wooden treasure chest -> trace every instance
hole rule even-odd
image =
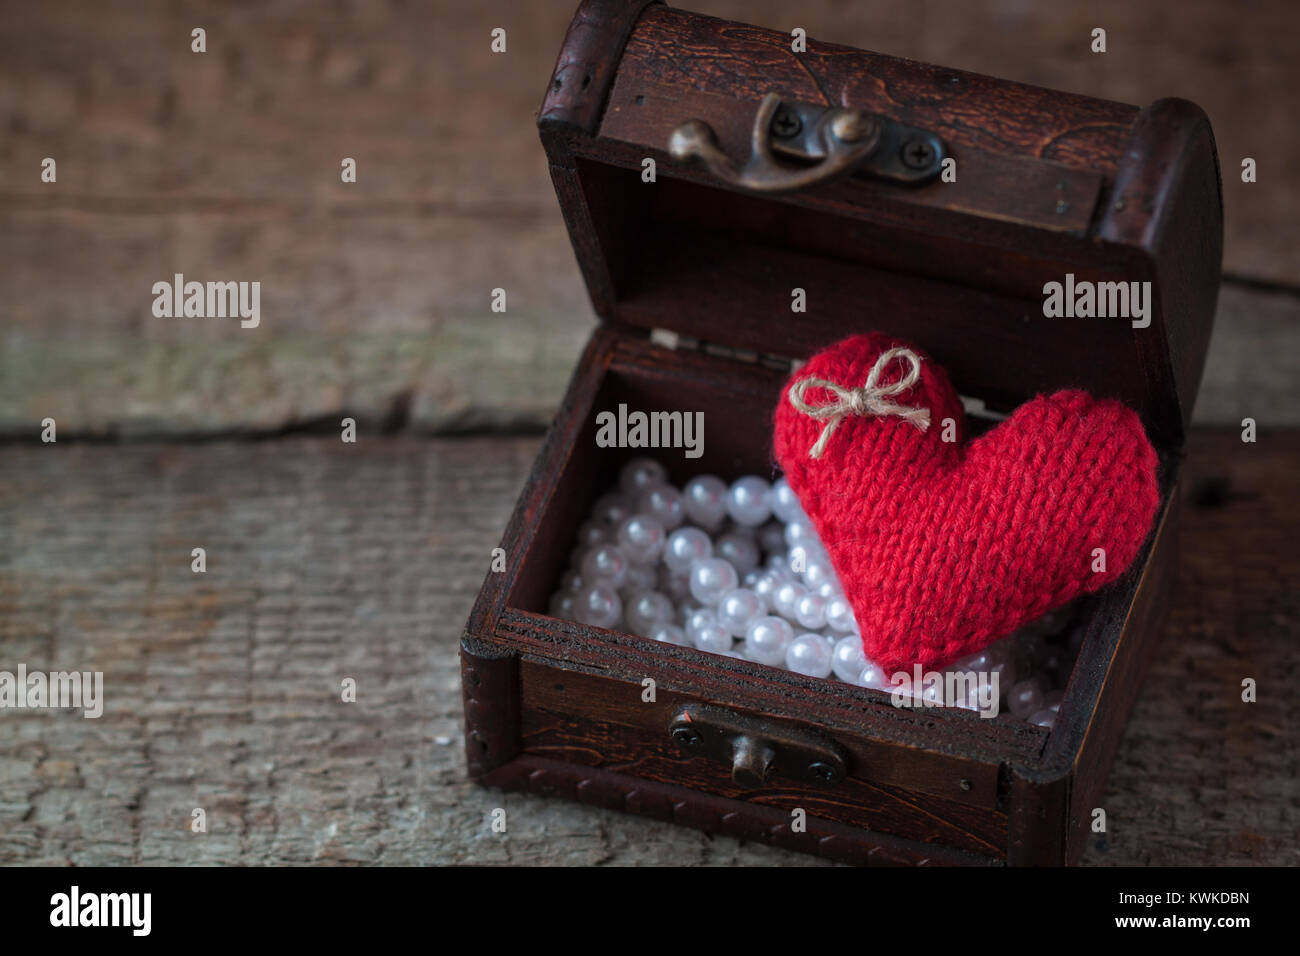
[[[1160,634],[1175,564],[1180,459],[1214,316],[1222,248],[1221,190],[1213,135],[1203,111],[1185,100],[1164,99],[1142,108],[1014,83],[693,14],[644,0],[585,0],[571,24],[537,118],[556,193],[598,321],[503,537],[506,570],[487,574],[461,644],[469,774],[482,784],[549,794],[855,863],[1067,864],[1083,850],[1125,722]],[[847,335],[875,329],[917,344],[948,369],[978,428],[1038,394],[1072,386],[1121,400],[1138,413],[1159,456],[1160,509],[1144,550],[1122,579],[1078,601],[1057,623],[1059,702],[1050,728],[1004,713],[990,720],[962,708],[896,707],[886,692],[553,616],[550,603],[590,508],[634,456],[655,458],[677,485],[706,472],[726,480],[773,473],[771,416],[792,367]],[[694,458],[677,448],[608,448],[597,442],[597,416],[619,410],[703,412],[707,435]],[[1046,285],[1150,283],[1142,315],[1044,315]]]

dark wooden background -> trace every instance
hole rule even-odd
[[[109,711],[97,722],[66,714],[0,713],[0,862],[808,862],[803,858],[568,804],[478,790],[463,783],[455,652],[459,630],[530,460],[593,321],[531,125],[574,2],[118,2],[2,3],[0,13],[0,437],[0,665],[104,669]],[[1113,832],[1087,852],[1085,863],[1300,862],[1295,636],[1300,618],[1300,522],[1294,492],[1300,442],[1300,353],[1299,136],[1294,125],[1300,9],[1290,2],[934,0],[695,0],[691,9],[871,49],[1138,104],[1169,94],[1197,100],[1213,119],[1225,175],[1227,279],[1191,444],[1181,592],[1153,674],[1136,709],[1106,796]],[[190,278],[262,281],[262,324],[152,318],[150,286],[180,270]],[[360,443],[284,433],[308,426],[333,429],[345,413],[362,422]],[[1234,429],[1247,414],[1259,420],[1260,442],[1243,446]],[[509,810],[509,834],[492,835],[486,817],[498,805]],[[1241,677],[1259,680],[1259,704],[1239,704]],[[42,418],[58,420],[59,444],[38,443]],[[189,572],[193,546],[208,548],[208,575]],[[1107,28],[1109,53],[1088,52],[1092,27]],[[211,832],[189,833],[190,810],[205,807]],[[359,182],[339,183],[342,157],[358,159]],[[338,681],[357,678],[359,702],[340,703]],[[1259,183],[1240,183],[1243,156],[1258,160]],[[509,312],[488,311],[492,288],[508,289]],[[489,31],[506,28],[508,53],[489,53]],[[44,156],[58,160],[58,184],[39,182]],[[189,52],[194,26],[207,29],[208,53]]]

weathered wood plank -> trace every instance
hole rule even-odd
[[[1119,749],[1101,805],[1107,810],[1108,834],[1094,838],[1084,853],[1084,863],[1158,865],[1172,862],[1200,866],[1299,862],[1300,852],[1293,834],[1300,831],[1300,748],[1295,747],[1295,697],[1288,690],[1300,676],[1295,634],[1300,618],[1300,512],[1294,492],[1294,470],[1300,458],[1300,432],[1273,432],[1254,444],[1243,444],[1237,431],[1194,433],[1185,477],[1188,500],[1181,536],[1179,571],[1170,619]],[[1254,678],[1259,688],[1258,703],[1246,704],[1241,699],[1244,678]]]
[[[1230,282],[1223,284],[1200,392],[1193,414],[1194,424],[1240,426],[1242,419],[1249,416],[1274,429],[1300,427],[1300,292],[1266,291]]]
[[[6,447],[0,506],[0,668],[103,670],[106,714],[92,721],[71,712],[0,711],[0,863],[666,863],[689,864],[812,863],[813,859],[578,805],[477,788],[465,782],[456,651],[460,630],[539,440],[379,438],[363,434],[355,446],[324,438],[172,445],[13,444]],[[1264,432],[1258,445],[1243,445],[1235,432],[1196,433],[1186,474],[1192,498],[1184,531],[1181,582],[1170,625],[1122,746],[1104,800],[1111,832],[1086,852],[1085,863],[1297,863],[1299,754],[1286,737],[1300,716],[1293,632],[1300,617],[1300,523],[1290,470],[1300,452],[1300,432]],[[1260,679],[1259,704],[1239,703],[1242,676]],[[508,834],[492,834],[488,820],[494,807],[507,809]],[[190,571],[190,548],[207,548],[207,574]],[[209,814],[206,836],[188,831],[195,806]],[[342,678],[357,679],[357,703],[340,702]]]
[[[348,0],[324,8],[305,0],[248,7],[205,2],[179,10],[161,0],[107,5],[81,1],[15,8],[0,42],[0,113],[7,118],[4,194],[48,195],[38,176],[41,157],[62,155],[59,192],[92,196],[338,200],[346,194],[337,177],[342,156],[357,156],[362,171],[356,190],[370,201],[550,205],[550,190],[531,121],[576,2],[401,3]],[[783,0],[688,0],[686,9],[782,30],[804,27],[809,37],[1139,105],[1170,94],[1201,103],[1211,117],[1224,159],[1229,271],[1281,281],[1294,281],[1300,250],[1293,226],[1300,189],[1283,171],[1300,166],[1300,138],[1286,121],[1299,67],[1294,56],[1300,22],[1287,0],[1266,0],[1240,12],[1213,0],[1012,4],[1004,0],[841,3],[811,0],[793,9]],[[1238,174],[1244,155],[1259,161],[1260,182],[1243,185]],[[208,54],[191,53],[189,31],[197,25],[208,30]],[[497,25],[508,30],[507,53],[491,53],[488,32]],[[1107,53],[1091,53],[1091,29],[1107,29]]]
[[[131,218],[112,224],[117,240],[107,248],[81,246],[57,259],[46,255],[70,238],[81,215],[69,213],[16,231],[0,228],[0,258],[21,265],[0,278],[0,300],[9,303],[11,320],[0,333],[0,435],[33,437],[45,416],[56,418],[61,434],[138,436],[263,431],[353,416],[370,425],[405,422],[426,433],[483,428],[543,428],[550,422],[594,320],[558,218],[546,239],[519,240],[514,261],[495,261],[496,228],[478,221],[309,219],[297,240],[290,222],[246,220],[186,235],[195,253],[182,266],[152,224]],[[1276,428],[1300,426],[1300,296],[1228,284],[1224,286],[1194,421],[1201,425],[1230,425],[1249,415]],[[219,246],[226,232],[267,253],[274,265],[264,270],[261,326],[243,330],[236,319],[154,319],[149,313],[151,283],[168,278],[174,265],[196,274],[237,275]],[[451,269],[431,272],[421,258],[384,255],[399,236],[407,244],[436,249]],[[503,314],[478,314],[497,282],[506,287],[511,310]],[[92,297],[65,279],[82,266],[100,278]],[[319,258],[275,259],[274,243],[292,241]],[[527,276],[545,270],[549,279],[538,287]],[[350,321],[340,310],[364,310],[364,318]]]
[[[274,429],[350,413],[373,423],[407,418],[425,430],[546,424],[591,320],[532,121],[573,4],[344,2],[326,7],[300,0],[253,6],[206,3],[181,10],[160,0],[108,5],[80,2],[16,6],[0,36],[0,326],[0,434],[31,434],[42,417],[54,416],[65,434],[178,434]],[[1243,12],[1208,0],[1024,5],[988,0],[972,3],[802,3],[795,24],[785,0],[689,0],[691,9],[782,29],[803,26],[812,37],[1138,104],[1172,92],[1199,101],[1212,116],[1224,161],[1229,273],[1293,283],[1300,267],[1300,185],[1280,171],[1300,167],[1300,138],[1289,121],[1287,91],[1298,83],[1294,5],[1272,0]],[[1294,298],[1227,293],[1198,422],[1231,421],[1225,409],[1266,407],[1276,423],[1300,424],[1293,388],[1297,305]],[[152,317],[150,285],[179,271],[193,278],[262,280],[266,327],[258,330]],[[1243,185],[1236,170],[1244,154],[1259,160],[1260,182]],[[1109,52],[1088,53],[1087,34],[1095,24],[1108,29]],[[342,156],[359,159],[357,184],[337,180]],[[507,288],[510,312],[488,312],[489,291]],[[189,30],[207,28],[209,53],[190,53]],[[39,182],[40,160],[58,159],[59,183]],[[489,30],[507,28],[507,54],[490,53]]]

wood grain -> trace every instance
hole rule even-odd
[[[465,777],[457,646],[465,618],[539,441],[534,438],[462,439],[377,438],[364,433],[356,446],[321,437],[178,445],[8,444],[0,512],[0,665],[104,670],[107,712],[97,721],[70,712],[0,711],[0,863],[363,863],[808,864],[814,858],[588,806],[472,786]],[[1194,433],[1190,446],[1179,580],[1170,622],[1137,701],[1102,803],[1110,830],[1085,848],[1084,864],[1300,864],[1300,754],[1293,744],[1300,703],[1289,690],[1300,678],[1293,637],[1300,620],[1300,512],[1293,492],[1300,434],[1263,428],[1258,444],[1242,444],[1236,431]],[[193,546],[208,548],[207,575],[188,569]],[[1259,703],[1240,703],[1240,680],[1259,680]],[[492,834],[488,815],[498,806],[507,810],[508,833]],[[208,811],[209,833],[189,833],[190,811]],[[340,702],[342,677],[358,680],[358,703]]]
[[[271,431],[349,412],[371,423],[401,421],[432,431],[545,425],[592,322],[533,124],[574,4],[487,2],[477,4],[283,0],[261,5],[78,2],[7,7],[0,61],[0,433],[28,436],[51,414],[64,434],[127,435]],[[1265,0],[1244,11],[1209,0],[1040,4],[807,0],[793,9],[783,0],[691,0],[690,9],[782,30],[802,25],[813,38],[1138,105],[1171,93],[1199,102],[1211,116],[1223,162],[1229,273],[1290,284],[1300,272],[1300,186],[1283,171],[1300,167],[1300,148],[1286,92],[1297,85],[1296,9],[1282,0]],[[1227,423],[1240,405],[1268,408],[1273,421],[1300,424],[1293,383],[1300,310],[1294,297],[1226,287],[1198,420]],[[202,279],[239,278],[264,281],[264,327],[258,330],[152,318],[149,285],[177,271]],[[1086,37],[1095,24],[1108,28],[1109,53],[1089,54]],[[346,187],[337,177],[342,156],[358,158],[359,181]],[[208,30],[208,54],[191,54],[189,32],[197,24]],[[1240,183],[1240,156],[1258,159],[1260,182]],[[506,287],[511,311],[488,313],[488,293]],[[508,53],[490,53],[489,30],[508,29]],[[59,183],[40,183],[40,160],[57,158]]]

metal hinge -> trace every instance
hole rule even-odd
[[[712,126],[700,119],[689,119],[675,127],[668,144],[669,153],[679,161],[698,160],[716,177],[733,186],[757,192],[783,192],[806,188],[848,174],[864,175],[913,186],[932,181],[940,172],[947,155],[944,142],[931,131],[900,123],[884,116],[844,107],[783,100],[777,92],[768,92],[761,101],[755,117],[749,156],[735,159],[725,153]]]

